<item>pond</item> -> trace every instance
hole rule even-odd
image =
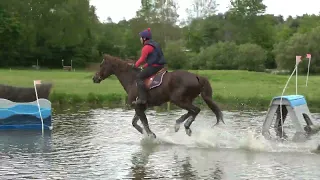
[[[54,114],[53,132],[42,135],[38,132],[29,131],[19,132],[1,132],[0,139],[0,169],[1,179],[73,179],[86,180],[105,179],[109,180],[122,179],[222,179],[230,180],[247,179],[269,179],[278,180],[306,179],[311,180],[320,178],[320,156],[311,152],[319,143],[319,135],[314,135],[308,142],[296,143],[289,141],[274,141],[267,140],[261,136],[261,129],[266,112],[225,112],[225,124],[212,127],[216,120],[212,112],[205,110],[201,112],[192,126],[193,134],[190,138],[181,126],[180,132],[174,133],[174,122],[185,111],[174,111],[158,113],[154,111],[148,111],[147,115],[149,119],[150,127],[157,136],[157,140],[152,140],[139,134],[130,124],[134,113],[132,110],[112,109],[97,109],[87,111],[75,113]],[[284,128],[289,137],[293,128],[289,123]]]

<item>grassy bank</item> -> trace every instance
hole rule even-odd
[[[40,79],[46,82],[52,82],[54,86],[51,94],[50,99],[55,105],[82,104],[94,105],[117,106],[124,104],[126,94],[118,80],[113,76],[99,84],[94,84],[92,81],[93,72],[68,72],[56,70],[51,71],[19,70],[0,70],[0,79],[2,84],[6,84],[20,86],[33,86],[33,80]],[[209,78],[214,92],[214,99],[225,108],[230,109],[266,109],[272,97],[280,95],[288,77],[287,75],[274,75],[265,73],[261,73],[242,71],[206,71],[192,71]],[[299,76],[298,80],[299,84],[299,89],[298,93],[306,96],[309,105],[313,110],[320,108],[320,91],[317,90],[320,86],[320,76],[313,76],[309,77],[309,87],[305,86],[306,76]],[[295,94],[295,78],[293,77],[286,91],[286,94]],[[203,101],[197,100],[198,105]]]

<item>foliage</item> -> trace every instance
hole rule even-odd
[[[169,67],[175,69],[218,69],[231,70],[244,69],[252,71],[262,71],[266,69],[286,69],[293,70],[295,64],[294,60],[296,55],[304,56],[308,53],[312,53],[311,73],[320,73],[319,47],[320,15],[305,15],[294,18],[290,16],[286,19],[281,16],[277,16],[270,14],[265,14],[266,6],[262,0],[231,0],[231,7],[224,13],[215,13],[218,6],[216,0],[192,0],[192,7],[187,9],[188,16],[183,22],[179,22],[178,5],[177,0],[141,0],[141,9],[138,9],[134,18],[115,23],[110,16],[107,22],[100,22],[97,17],[95,7],[90,5],[88,0],[79,1],[65,0],[45,0],[39,1],[23,0],[0,1],[0,67],[30,67],[38,62],[41,67],[52,68],[61,68],[62,58],[67,66],[73,59],[73,65],[77,68],[81,68],[92,62],[100,62],[103,53],[135,60],[139,58],[141,46],[138,35],[140,31],[150,27],[155,40],[159,42],[164,51]],[[307,63],[305,59],[299,67],[299,72],[307,73]]]
[[[238,57],[237,55],[238,68],[242,70],[257,71],[263,71],[265,68],[264,63],[267,58],[267,56],[266,52],[263,48],[258,45],[254,44],[241,44],[238,49]]]
[[[92,77],[95,72],[85,72],[83,71],[69,72],[59,70],[43,71],[17,70],[0,70],[1,82],[5,84],[29,87],[33,86],[33,80],[40,77],[43,82],[53,82],[53,90],[50,98],[54,103],[65,104],[71,104],[75,103],[80,104],[87,102],[95,104],[96,103],[110,104],[121,103],[125,97],[125,91],[117,79],[113,76],[105,80],[99,84],[92,83]],[[214,92],[213,97],[217,102],[226,105],[236,105],[240,108],[246,105],[255,108],[257,104],[265,109],[265,105],[269,103],[272,97],[280,95],[283,87],[287,80],[288,76],[278,75],[272,75],[267,73],[229,70],[194,70],[193,72],[208,77]],[[312,107],[319,108],[320,102],[320,91],[317,90],[320,85],[320,76],[310,76],[308,88],[305,85],[306,76],[298,76],[299,88],[299,92],[305,95],[308,101],[308,105]],[[295,94],[295,80],[293,77],[286,91],[286,94]]]
[[[276,57],[276,61],[279,66],[279,68],[284,69],[288,69],[292,70],[293,69],[295,64],[291,62],[295,62],[294,56],[297,55],[302,55],[303,61],[302,65],[298,65],[300,66],[299,70],[304,73],[307,72],[307,66],[308,62],[305,55],[307,53],[311,53],[312,55],[311,65],[310,72],[313,73],[320,72],[320,62],[315,60],[320,57],[319,51],[318,49],[320,45],[320,26],[317,27],[312,29],[310,32],[302,34],[303,33],[296,33],[286,41],[280,42],[279,43],[275,45],[275,47],[274,51],[277,56]]]
[[[179,41],[175,41],[173,42],[168,42],[165,49],[164,48],[164,52],[166,55],[166,60],[169,65],[170,65],[169,68],[172,69],[181,69],[185,68],[187,63],[188,63],[188,58],[186,53],[182,48],[181,43],[177,42]]]
[[[199,53],[197,61],[199,64],[199,69],[207,69],[207,67],[210,69],[236,69],[237,63],[236,64],[237,49],[237,45],[233,42],[220,42],[216,44],[204,49]]]

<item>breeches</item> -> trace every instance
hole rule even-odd
[[[149,77],[155,74],[165,66],[155,66],[157,67],[152,66],[148,66],[139,73],[137,75],[137,84],[140,86],[144,86],[144,80]]]

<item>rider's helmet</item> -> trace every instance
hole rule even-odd
[[[147,40],[152,39],[151,29],[149,28],[147,28],[147,29],[139,33],[140,37],[147,39]]]

